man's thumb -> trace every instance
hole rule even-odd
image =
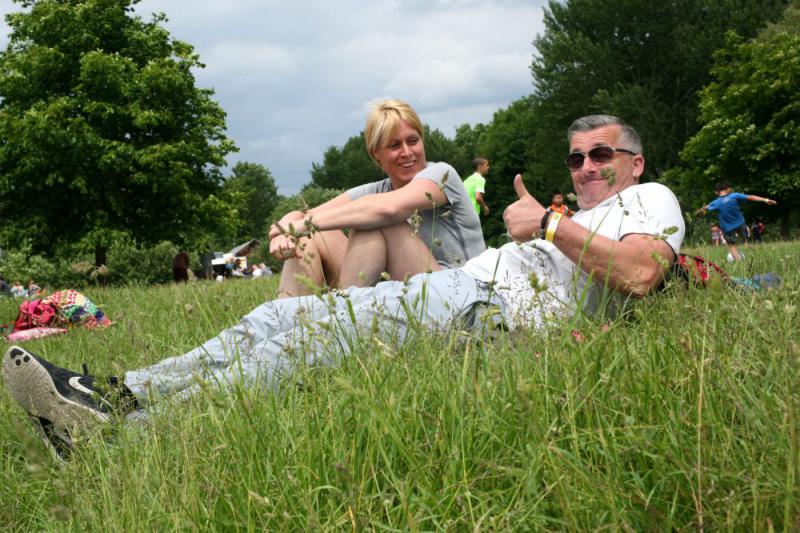
[[[517,174],[514,179],[514,188],[517,194],[519,199],[526,197],[531,195],[527,190],[523,182],[522,176],[521,174]]]

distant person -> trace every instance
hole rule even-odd
[[[490,167],[488,159],[480,157],[476,157],[472,162],[474,173],[464,180],[464,186],[471,199],[473,207],[479,216],[482,210],[484,217],[488,215],[490,210],[484,199],[486,179]]]
[[[12,296],[10,290],[11,288],[2,276],[1,274],[0,277],[0,295],[8,296]]]
[[[765,225],[761,217],[757,217],[753,223],[751,227],[751,238],[754,243],[762,243],[762,240],[765,229]]]
[[[547,208],[552,212],[559,213],[564,216],[571,217],[574,213],[564,202],[564,195],[559,190],[552,195],[551,200],[551,205]]]
[[[718,246],[726,243],[723,236],[722,231],[717,224],[710,224],[711,240],[711,244],[714,246]]]
[[[16,280],[10,290],[11,295],[16,298],[23,298],[27,296],[27,292],[20,282]]]
[[[344,287],[373,285],[382,280],[385,272],[394,281],[416,274],[458,267],[485,250],[480,222],[470,205],[469,197],[457,172],[447,163],[430,163],[426,160],[422,122],[411,106],[404,102],[391,99],[373,105],[367,120],[364,133],[368,154],[387,175],[385,179],[352,188],[322,205],[305,211],[291,211],[269,228],[270,255],[284,262],[279,283],[278,298],[311,294],[312,289],[299,281],[298,274],[318,286]]]
[[[746,201],[753,201],[762,202],[768,205],[776,205],[777,201],[767,198],[735,192],[727,182],[721,182],[715,185],[716,199],[696,211],[696,215],[702,215],[709,211],[716,211],[724,237],[728,245],[731,258],[735,261],[743,260],[743,256],[737,249],[736,245],[739,238],[746,238],[747,232],[747,226],[739,205]]]
[[[213,265],[214,253],[212,252],[210,247],[208,247],[205,252],[202,253],[200,258],[202,269],[202,274],[203,278],[209,280],[214,279]]]
[[[173,275],[173,279],[175,283],[188,281],[188,277],[189,257],[187,252],[182,248],[174,257],[172,267]]]
[[[33,279],[29,279],[27,289],[29,299],[30,298],[34,298],[39,295],[41,291],[41,287],[35,283]]]

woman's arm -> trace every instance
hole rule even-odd
[[[351,202],[352,200],[349,195],[345,192],[322,204],[305,212],[299,211],[292,211],[286,214],[276,223],[270,226],[269,235],[270,240],[282,234],[281,227],[285,231],[289,229],[289,224],[291,224],[296,232],[306,231],[303,225],[303,220],[307,217],[309,213],[318,212],[323,212],[327,210],[333,209]]]
[[[334,209],[353,201],[347,193],[343,193],[305,213],[301,211],[292,211],[283,216],[280,220],[270,226],[268,234],[270,253],[275,259],[283,261],[289,259],[302,257],[297,235],[307,231],[304,222],[309,212],[316,210],[323,211]]]
[[[445,194],[434,181],[426,179],[415,179],[405,186],[391,192],[367,195],[347,203],[324,209],[313,209],[306,212],[304,220],[319,230],[351,228],[356,229],[370,229],[386,226],[403,221],[412,215],[417,210],[422,211],[437,207],[447,202]]]

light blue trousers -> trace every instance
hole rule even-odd
[[[423,326],[428,329],[466,328],[472,326],[477,306],[493,300],[486,285],[459,270],[444,270],[438,272],[414,276],[406,283],[393,281],[383,282],[374,287],[348,289],[341,293],[274,300],[261,305],[248,314],[237,324],[183,355],[166,359],[152,366],[125,373],[124,382],[143,403],[153,394],[187,397],[199,391],[201,381],[217,386],[227,386],[238,382],[273,387],[298,365],[332,365],[342,356],[347,355],[358,342],[375,334],[397,346]]]

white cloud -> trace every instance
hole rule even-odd
[[[370,2],[351,0],[323,1],[253,0],[143,0],[134,7],[148,21],[152,12],[165,12],[169,20],[164,24],[174,38],[193,45],[206,67],[196,73],[198,86],[215,89],[215,98],[228,113],[228,134],[242,150],[228,157],[231,164],[241,160],[264,164],[271,170],[282,193],[293,193],[308,181],[312,162],[320,162],[327,146],[340,145],[363,128],[368,102],[383,97],[398,97],[414,105],[425,122],[451,136],[458,124],[490,121],[494,112],[533,90],[529,68],[533,50],[532,40],[543,30],[541,0],[374,0]],[[19,10],[4,1],[0,13]]]

